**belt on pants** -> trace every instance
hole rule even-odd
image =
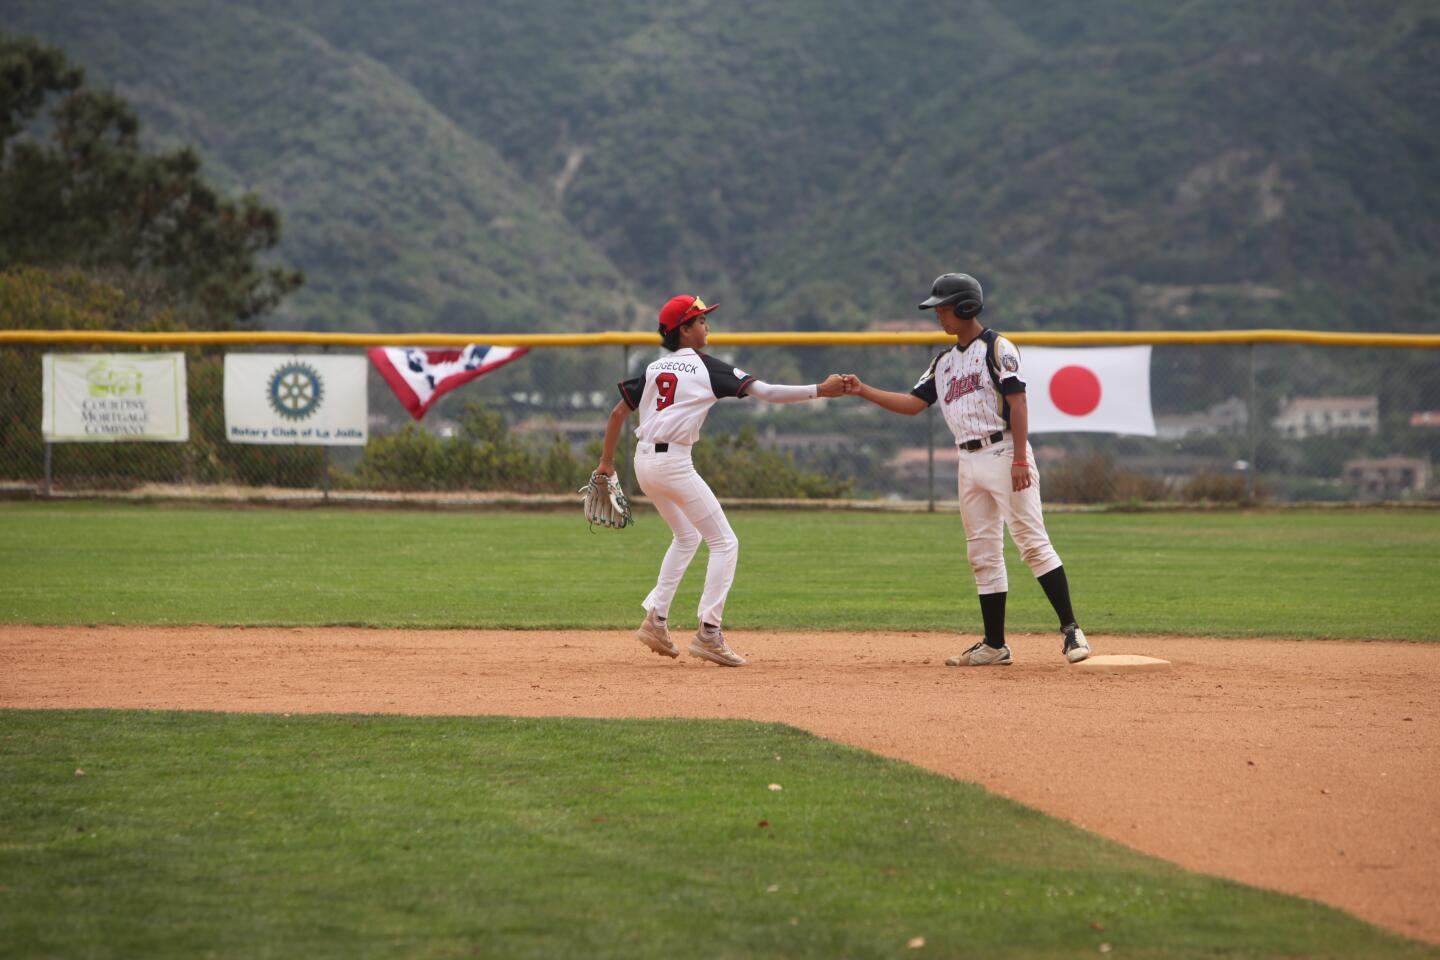
[[[638,442],[637,447],[637,453],[665,453],[673,450],[678,453],[687,452],[691,449],[690,445],[676,442],[658,442],[654,443]]]
[[[1004,431],[996,431],[988,436],[969,440],[961,443],[957,443],[957,448],[968,451],[974,451],[991,444],[1000,442],[1005,436]]]

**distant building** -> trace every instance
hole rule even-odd
[[[925,446],[901,447],[884,466],[900,482],[924,481],[929,475],[929,451]],[[960,451],[950,442],[938,441],[934,449],[935,477],[951,485],[957,480]],[[1031,446],[1038,465],[1046,467],[1066,460],[1067,452],[1063,447],[1043,444]]]
[[[886,464],[887,471],[900,483],[913,483],[926,480],[929,475],[929,452],[927,447],[902,447]],[[953,444],[937,443],[934,450],[935,477],[952,482],[957,477],[959,452]]]
[[[1170,483],[1182,483],[1198,473],[1235,473],[1235,463],[1222,457],[1180,453],[1160,453],[1158,454],[1124,456],[1116,458],[1115,465],[1119,470],[1161,478]]]
[[[528,392],[521,391],[509,393],[508,399],[512,405],[522,407],[526,406],[552,410],[574,410],[595,409],[608,411],[619,396],[613,391],[592,390],[588,391],[571,391],[558,390],[549,392],[532,391]]]
[[[1189,435],[1209,435],[1242,433],[1248,425],[1249,410],[1245,401],[1237,397],[1231,397],[1201,412],[1170,415],[1155,415],[1155,421],[1158,439],[1176,439]]]
[[[389,436],[398,432],[406,426],[414,424],[417,428],[445,439],[453,438],[458,432],[460,423],[451,419],[446,419],[433,415],[418,421],[414,419],[407,413],[402,417],[394,418],[383,412],[370,412],[367,417],[369,431],[372,437]]]
[[[1374,395],[1342,397],[1297,397],[1287,402],[1272,423],[1282,436],[1293,439],[1331,435],[1344,432],[1361,431],[1376,434],[1379,428],[1378,398]]]
[[[784,431],[777,430],[772,426],[765,430],[758,438],[759,445],[764,448],[784,452],[811,454],[842,451],[853,448],[856,444],[854,436],[848,433]]]
[[[519,420],[510,428],[513,433],[524,435],[559,435],[573,446],[579,446],[590,440],[603,438],[607,421],[596,418],[557,419],[549,416],[535,416]]]
[[[888,333],[934,333],[937,328],[933,319],[902,318],[882,320],[873,322],[865,327],[865,332]]]
[[[1420,411],[1412,413],[1409,422],[1410,427],[1433,428],[1440,428],[1440,411]]]
[[[1349,460],[1344,464],[1342,475],[1344,481],[1357,488],[1364,496],[1391,497],[1423,493],[1428,485],[1430,466],[1427,460],[1400,456],[1382,458],[1366,458]]]

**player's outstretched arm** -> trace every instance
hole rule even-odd
[[[863,383],[857,375],[848,374],[844,376],[846,394],[857,395],[889,411],[910,416],[916,415],[925,409],[928,405],[924,400],[912,394],[880,390]]]
[[[758,380],[749,381],[745,388],[745,394],[769,403],[784,404],[800,402],[817,398],[838,397],[845,391],[841,376],[833,373],[823,383],[807,385],[793,385],[773,384]]]
[[[609,416],[603,443],[601,458],[595,472],[608,476],[615,474],[615,468],[613,458],[624,423],[632,411],[628,404],[622,399],[616,403]]]

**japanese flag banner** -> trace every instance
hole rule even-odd
[[[1150,393],[1151,346],[1070,349],[1033,347],[1022,349],[1019,375],[1026,383],[1030,433],[1088,432],[1153,436],[1156,432]]]
[[[421,419],[433,403],[446,393],[528,353],[529,347],[494,347],[472,344],[462,349],[429,349],[394,347],[372,348],[367,352],[370,360],[400,401],[416,420]]]

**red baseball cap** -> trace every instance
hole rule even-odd
[[[717,308],[719,303],[707,306],[703,300],[693,295],[678,295],[670,299],[659,312],[659,324],[667,331],[672,331],[691,319],[705,314]]]

